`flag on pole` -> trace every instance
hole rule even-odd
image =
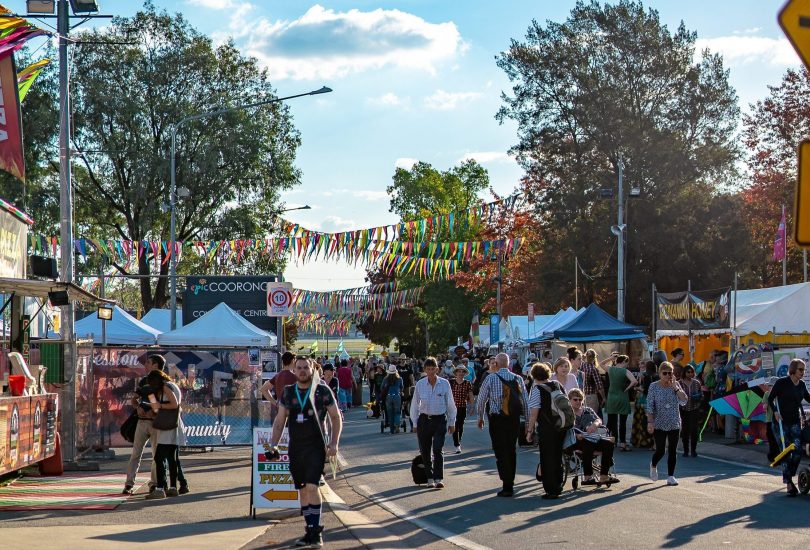
[[[313,354],[318,353],[319,349],[318,340],[314,340],[310,346],[310,353]]]
[[[782,210],[782,216],[777,230],[773,248],[773,261],[782,261],[786,256],[786,248],[787,244],[786,237],[786,224],[785,209],[783,205]]]
[[[339,354],[344,352],[344,343],[342,339],[341,340],[338,345],[336,352]]]
[[[475,346],[479,344],[479,315],[477,311],[476,311],[473,316],[470,329],[469,340],[469,347],[471,351]]]

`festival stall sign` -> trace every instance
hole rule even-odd
[[[744,381],[748,381],[757,378],[773,376],[775,372],[775,361],[774,351],[772,345],[768,343],[763,344],[753,344],[740,349],[735,352],[731,358],[733,364],[734,372],[733,380],[738,383]]]
[[[186,289],[183,296],[183,326],[188,325],[215,307],[220,303],[224,303],[252,324],[263,330],[279,334],[277,318],[268,316],[267,297],[268,285],[276,281],[276,276],[243,276],[239,277],[223,276],[205,276],[203,277],[186,277]]]
[[[33,222],[29,217],[8,203],[0,199],[0,277],[7,278],[26,279],[27,256],[26,251],[26,240],[28,228]]]
[[[23,468],[50,457],[55,453],[56,416],[56,394],[44,394],[42,395],[4,398],[0,400],[0,475]]]
[[[272,428],[254,428],[253,434],[251,478],[251,512],[254,518],[256,509],[276,509],[291,508],[295,509],[299,507],[299,497],[298,492],[294,485],[290,471],[288,451],[289,440],[288,429],[284,427],[278,446],[280,456],[278,460],[271,461],[267,455],[270,449],[272,434]]]
[[[657,318],[656,323],[657,330],[693,330],[730,329],[730,297],[731,289],[728,287],[721,289],[702,291],[667,293],[656,293]]]

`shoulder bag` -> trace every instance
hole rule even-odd
[[[160,408],[157,413],[152,423],[153,428],[157,430],[172,430],[178,427],[179,420],[180,406],[175,409],[170,409]],[[165,402],[161,399],[161,403]]]
[[[129,417],[124,421],[120,428],[120,433],[124,440],[131,443],[134,442],[134,439],[138,421],[137,411],[133,411]]]

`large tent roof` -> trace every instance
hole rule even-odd
[[[799,334],[810,331],[810,319],[806,313],[810,308],[810,282],[777,287],[732,291],[730,309],[733,323],[736,301],[736,330],[730,329],[692,330],[693,334],[728,333],[734,331],[735,335],[742,336],[753,333],[764,335],[770,332]],[[660,330],[656,332],[656,337],[688,334],[686,330]]]
[[[643,327],[628,324],[620,321],[603,310],[593,302],[566,324],[553,330],[553,339],[574,342],[611,341],[637,339],[646,337]]]
[[[171,309],[152,308],[147,314],[142,317],[141,322],[146,324],[156,329],[161,332],[169,332],[171,329]],[[182,312],[179,308],[176,312],[176,327],[178,328],[183,326],[182,319]]]
[[[249,322],[224,303],[220,303],[204,315],[191,323],[173,331],[161,334],[158,338],[158,344],[164,346],[194,346],[217,347],[269,347],[277,345],[277,338],[273,333],[262,330]]]
[[[141,322],[116,305],[111,320],[105,322],[106,343],[114,345],[155,345],[160,331]],[[75,333],[78,338],[83,338],[93,334],[95,343],[102,343],[102,322],[95,313],[91,314],[75,323]]]
[[[584,309],[576,310],[570,307],[569,308],[560,310],[541,325],[538,325],[528,342],[535,342],[553,339],[553,331],[567,324],[585,310]]]

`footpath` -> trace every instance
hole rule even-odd
[[[4,550],[51,548],[88,550],[132,547],[165,549],[168,545],[185,549],[232,549],[289,548],[303,533],[303,520],[296,510],[280,512],[259,511],[255,520],[249,515],[250,467],[250,450],[243,448],[219,448],[205,453],[184,453],[181,458],[191,489],[190,494],[159,500],[145,500],[146,486],[113,511],[46,511],[4,512],[0,517],[0,541]],[[396,516],[371,501],[348,482],[351,477],[340,471],[336,480],[329,479],[322,491],[324,498],[324,537],[327,547],[337,549],[372,548],[427,548],[433,550],[457,548],[452,543],[432,535],[411,522]],[[767,445],[734,444],[717,437],[709,436],[697,448],[703,457],[747,465],[754,469],[767,469],[766,453]],[[116,449],[116,458],[99,462],[103,473],[120,473],[123,488],[125,466],[129,458],[129,449]],[[148,472],[150,457],[147,451],[141,466],[141,472]],[[352,412],[348,416],[359,416],[363,411]],[[343,464],[342,471],[352,466]]]

